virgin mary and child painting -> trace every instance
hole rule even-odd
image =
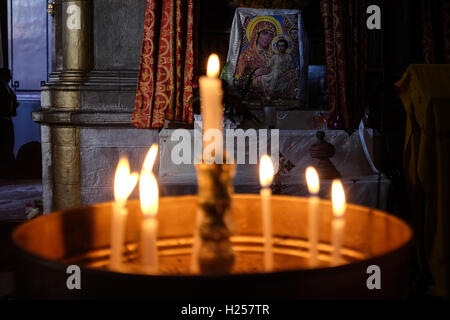
[[[249,92],[247,96],[249,100],[264,98],[272,100],[282,99],[286,100],[301,99],[303,94],[306,82],[307,64],[305,60],[306,37],[303,28],[300,10],[277,10],[240,8],[236,10],[231,33],[227,71],[224,76],[233,87],[247,88]]]

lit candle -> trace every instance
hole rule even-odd
[[[141,234],[141,247],[142,263],[144,267],[148,269],[149,272],[156,273],[158,269],[157,236],[158,222],[156,218],[158,210],[159,198],[159,192],[157,182],[155,177],[151,171],[152,164],[150,167],[145,165],[146,161],[145,162],[140,177],[140,203],[143,214],[144,215],[143,220]],[[146,160],[151,156],[152,148],[147,155]]]
[[[272,182],[274,173],[274,168],[271,159],[268,155],[264,155],[260,161],[260,181],[262,188],[260,192],[261,199],[262,217],[263,226],[264,246],[264,265],[265,271],[270,272],[273,268],[272,234],[271,204],[271,191],[270,186]]]
[[[126,219],[127,215],[126,202],[129,196],[135,187],[138,179],[138,174],[134,173],[130,174],[130,169],[128,161],[124,156],[119,161],[116,171],[114,182],[114,192],[115,202],[113,206],[113,212],[111,226],[111,251],[110,260],[111,267],[116,269],[120,268],[122,261],[122,255],[124,242],[124,238]]]
[[[344,190],[342,184],[339,180],[333,180],[332,185],[332,203],[333,211],[332,234],[332,257],[331,261],[332,265],[336,265],[340,263],[341,259],[341,255],[340,252],[342,244],[342,239],[343,231],[345,224],[345,217],[346,203]]]
[[[315,267],[318,262],[318,209],[319,197],[317,196],[320,188],[319,178],[316,170],[312,167],[308,167],[305,174],[308,188],[310,194],[309,203],[309,244],[310,242],[309,249],[310,257],[309,261],[311,267]]]
[[[223,157],[223,130],[222,126],[223,110],[222,100],[223,96],[222,85],[221,80],[218,78],[220,70],[220,62],[217,54],[211,54],[208,59],[207,72],[207,76],[201,76],[199,80],[200,95],[201,101],[202,125],[203,136],[204,140],[207,133],[214,136],[214,141],[204,141],[203,146],[203,150],[205,154],[207,163],[213,160],[209,156],[211,153],[211,147],[214,147],[216,162],[222,161],[221,157]],[[217,130],[215,135],[211,130]]]
[[[146,171],[147,172],[152,172],[153,167],[157,156],[158,150],[158,146],[157,144],[153,144],[149,150],[144,160],[142,170]]]

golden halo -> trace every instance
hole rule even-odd
[[[248,41],[252,40],[251,39],[251,36],[256,25],[260,22],[266,21],[274,25],[276,30],[276,34],[273,36],[276,36],[280,34],[282,34],[282,28],[279,22],[274,17],[268,16],[258,16],[254,18],[253,18],[250,22],[246,29],[246,33]]]
[[[287,41],[288,42],[288,46],[286,49],[286,53],[288,54],[292,52],[292,48],[293,42],[291,38],[289,36],[285,35],[279,35],[275,37],[274,37],[272,41],[272,51],[276,54],[280,53],[279,52],[277,46],[277,42],[282,39]]]

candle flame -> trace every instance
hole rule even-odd
[[[207,65],[207,76],[210,77],[217,78],[219,75],[220,67],[220,63],[219,58],[217,54],[211,54],[209,57]]]
[[[344,190],[342,184],[340,180],[333,180],[332,185],[332,200],[333,212],[336,218],[337,217],[341,217],[344,215],[346,208],[346,202]]]
[[[305,172],[307,183],[308,189],[310,194],[314,194],[315,195],[319,192],[320,186],[320,184],[318,174],[314,167],[311,167],[311,166],[306,169],[306,174]]]
[[[155,176],[151,173],[143,170],[140,176],[140,186],[139,184],[140,192],[140,203],[143,214],[148,217],[155,217],[158,211],[159,199],[159,191],[157,183]]]
[[[271,158],[267,155],[265,155],[261,158],[260,163],[260,182],[262,187],[267,187],[271,185],[273,178],[274,173],[274,169],[273,164]]]
[[[143,170],[147,172],[151,172],[155,162],[157,156],[158,150],[158,146],[157,144],[153,144],[149,150],[145,158],[142,169]]]
[[[134,173],[130,174],[130,169],[128,159],[125,157],[121,157],[117,166],[115,174],[114,185],[114,193],[115,201],[119,202],[124,206],[127,199],[135,187],[137,183],[138,179],[138,174]]]

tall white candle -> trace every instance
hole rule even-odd
[[[150,272],[155,274],[158,270],[158,261],[157,238],[158,222],[156,218],[150,217],[145,217],[142,226],[142,238],[141,242],[142,248],[142,265]]]
[[[128,161],[125,157],[120,159],[116,170],[114,182],[114,192],[115,202],[113,206],[113,211],[111,225],[111,243],[110,266],[115,269],[119,269],[122,263],[122,257],[124,241],[125,229],[127,215],[126,202],[129,196],[135,187],[138,179],[138,174],[134,173],[130,174],[130,169]]]
[[[216,163],[223,155],[223,125],[222,121],[223,117],[223,107],[222,103],[223,95],[221,80],[218,78],[220,70],[220,62],[217,54],[211,54],[208,60],[207,72],[207,76],[201,76],[199,80],[200,95],[201,101],[202,125],[203,136],[205,139],[207,131],[208,133],[214,136],[215,145],[219,147],[215,154]],[[211,141],[203,141],[203,151],[208,150],[210,145],[214,143],[211,138]],[[210,130],[217,130],[217,134],[215,134]],[[212,160],[207,157],[206,161]]]
[[[143,220],[141,228],[141,253],[142,265],[150,272],[155,274],[158,270],[157,233],[158,227],[157,215],[159,203],[159,192],[156,179],[151,170],[156,157],[157,149],[155,144],[149,151],[146,158],[141,172],[139,190],[140,188],[140,203],[143,214]]]
[[[198,259],[201,241],[199,231],[201,225],[201,221],[203,220],[202,212],[198,210],[197,211],[196,215],[195,228],[192,249],[191,259],[191,263],[190,268],[192,273],[199,273],[200,268],[199,270]]]
[[[113,213],[111,231],[111,253],[110,260],[111,258],[110,266],[114,269],[119,269],[122,263],[122,256],[123,248],[124,236],[127,214],[127,210],[120,202],[115,202],[113,208]]]
[[[332,265],[338,265],[341,261],[341,252],[343,232],[345,225],[345,218],[346,202],[344,190],[342,184],[339,180],[333,180],[332,185],[332,203],[333,211],[332,234],[332,254],[331,261]]]
[[[270,272],[273,268],[273,259],[272,236],[272,226],[271,203],[271,191],[270,186],[273,180],[274,171],[273,164],[270,157],[264,154],[260,161],[260,181],[262,188],[260,192],[261,199],[262,219],[263,232],[264,242],[264,268],[266,272]]]
[[[309,262],[311,267],[315,267],[318,262],[318,211],[319,197],[317,196],[320,188],[319,178],[316,170],[312,167],[308,167],[305,174],[308,188],[310,195],[308,206],[309,208],[308,212],[309,218]]]

